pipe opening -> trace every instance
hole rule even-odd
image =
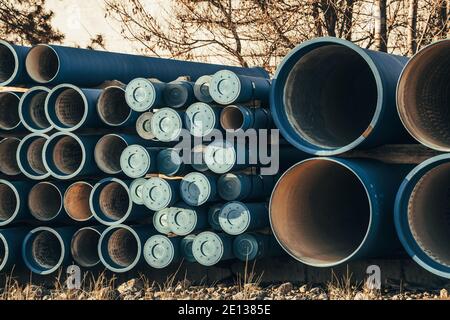
[[[125,92],[122,88],[118,87],[107,87],[102,93],[99,98],[97,106],[99,115],[104,122],[108,124],[113,126],[117,126],[122,124],[126,122],[129,117],[131,113],[131,109],[126,102],[125,97]]]
[[[72,127],[78,124],[82,121],[86,108],[83,97],[80,92],[74,89],[70,88],[69,89],[65,89],[60,93],[58,95],[55,102],[55,114],[58,120],[64,125],[68,127]]]
[[[90,208],[89,201],[90,194],[93,188],[91,185],[85,182],[77,182],[68,187],[65,193],[64,198],[64,207],[68,215],[73,219],[77,221],[86,221],[92,217],[92,213]]]
[[[5,240],[1,235],[0,237],[0,271],[2,271],[2,264],[3,264],[5,259],[7,258],[6,255],[7,248],[7,244]]]
[[[32,48],[31,48],[26,58],[26,69],[30,77],[37,82],[41,83],[45,83],[49,82],[54,79],[57,74],[59,70],[59,60],[58,56],[54,50],[50,46],[44,45],[38,45]]]
[[[97,230],[89,228],[85,228],[76,232],[72,239],[71,246],[72,255],[75,261],[80,265],[84,267],[90,267],[94,266],[98,264],[100,260],[98,253],[98,245],[100,237],[100,234]]]
[[[20,140],[15,138],[6,138],[0,142],[0,172],[10,176],[17,175],[21,173],[20,168],[19,168],[16,155],[17,149],[20,143]]]
[[[28,111],[30,115],[31,121],[40,129],[45,129],[51,126],[45,114],[45,103],[48,92],[42,91],[44,92],[39,92],[33,95],[30,100],[29,105],[29,109]]]
[[[62,206],[62,196],[58,188],[53,184],[47,182],[43,182],[35,185],[30,191],[28,197],[28,204],[30,212],[35,218],[42,221],[46,221],[50,220],[54,218],[58,215],[61,210]]]
[[[369,127],[377,106],[377,84],[373,73],[370,67],[363,57],[353,50],[342,45],[334,44],[320,47],[312,50],[301,57],[290,72],[285,84],[284,97],[285,110],[289,121],[296,131],[308,142],[321,148],[336,148],[343,147],[351,143],[363,134]]]
[[[7,130],[11,130],[20,125],[19,107],[20,98],[13,93],[9,92],[0,92],[0,129]]]
[[[4,44],[0,43],[0,83],[2,83],[6,82],[12,78],[17,67],[15,57],[13,51],[8,47]]]
[[[42,152],[44,145],[46,141],[46,138],[40,137],[38,137],[32,141],[28,147],[27,152],[27,160],[32,170],[41,175],[42,175],[48,172],[45,168],[43,161]]]
[[[95,147],[94,153],[94,157],[97,165],[100,169],[106,173],[111,174],[116,174],[122,171],[120,164],[120,158],[123,151],[127,146],[126,141],[118,135],[110,134],[102,137],[97,143]]]
[[[83,158],[83,152],[82,147],[77,140],[70,136],[61,136],[54,145],[52,155],[53,162],[57,169],[64,174],[69,175],[75,173],[79,169],[82,164]]]
[[[225,130],[237,130],[242,128],[244,121],[244,116],[239,108],[238,108],[234,106],[226,106],[221,113],[220,119],[221,125]]]
[[[450,268],[450,162],[439,166],[424,174],[415,186],[411,194],[408,205],[408,221],[411,232],[416,242],[425,253],[435,261],[444,265]]]
[[[100,193],[99,197],[99,201],[100,209],[105,216],[113,220],[119,220],[123,218],[128,213],[130,204],[130,200],[127,189],[119,183],[113,181],[104,186]]]
[[[123,228],[115,231],[109,237],[107,245],[108,255],[113,262],[121,267],[125,268],[131,265],[136,259],[138,255],[138,241],[132,233],[128,230]]]
[[[363,241],[368,230],[371,213],[370,201],[363,185],[354,173],[342,165],[330,160],[310,160],[297,165],[286,172],[277,185],[271,198],[271,220],[273,229],[279,241],[285,249],[300,261],[315,266],[322,266],[339,263],[354,253]]]
[[[419,141],[432,148],[444,151],[450,151],[450,40],[436,43],[421,51],[409,61],[404,70],[399,82],[397,94],[398,108],[401,119],[411,134]]]
[[[0,221],[6,221],[10,219],[15,213],[18,209],[19,205],[19,200],[17,196],[12,187],[4,183],[0,183]]]
[[[56,235],[49,231],[41,231],[37,233],[32,241],[32,255],[34,262],[42,268],[47,269],[51,269],[55,267],[58,263],[62,256],[62,250],[60,242]]]

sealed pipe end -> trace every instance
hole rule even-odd
[[[144,139],[147,140],[151,140],[155,139],[155,136],[152,129],[152,124],[151,124],[153,116],[153,112],[145,112],[139,116],[136,122],[136,130],[139,136]]]
[[[157,156],[156,160],[157,166],[157,171],[161,174],[168,176],[173,176],[178,174],[182,170],[183,166],[182,158],[180,154],[180,150],[172,148],[168,148],[160,151]]]
[[[198,101],[206,103],[209,103],[214,101],[209,92],[210,82],[212,78],[212,76],[208,75],[204,75],[197,79],[194,85],[194,94]]]
[[[95,147],[94,152],[94,158],[97,165],[99,169],[106,173],[111,175],[120,173],[122,171],[121,164],[121,158],[122,152],[126,149],[128,145],[126,141],[120,135],[114,134],[107,134],[98,140]]]
[[[186,261],[191,262],[196,262],[196,260],[193,254],[192,247],[193,242],[197,235],[191,234],[182,238],[180,242],[180,249],[181,253]]]
[[[182,198],[188,205],[195,206],[199,206],[207,202],[211,197],[213,190],[210,179],[202,173],[196,172],[192,172],[184,176],[180,184],[180,193]]]
[[[0,180],[0,226],[5,226],[15,219],[19,211],[21,204],[19,193],[15,186],[11,183],[5,180]]]
[[[21,120],[19,114],[19,110],[20,96],[14,92],[5,91],[0,93],[0,129],[2,130],[9,131],[13,130],[17,128],[21,125]]]
[[[44,165],[43,156],[43,148],[49,136],[41,133],[34,133],[29,135],[28,135],[22,139],[17,149],[16,155],[17,163],[19,167],[21,172],[27,177],[34,180],[41,180],[49,177],[50,173],[46,169]]]
[[[15,176],[20,174],[21,172],[17,159],[17,151],[19,147],[21,141],[16,138],[6,138],[0,141],[0,172],[6,175],[11,176]]]
[[[144,185],[143,190],[143,195],[144,203],[146,207],[152,210],[157,211],[161,210],[169,206],[174,196],[173,190],[168,181],[158,177],[150,177]]]
[[[209,92],[213,100],[218,103],[223,105],[227,105],[233,103],[239,97],[241,90],[241,83],[239,77],[234,72],[227,70],[222,70],[217,72],[213,75],[209,85]]]
[[[231,235],[237,235],[241,234],[247,230],[250,225],[251,221],[251,217],[250,212],[246,205],[240,202],[234,201],[225,204],[222,208],[219,214],[218,220],[222,230],[227,233]]]
[[[178,139],[181,133],[183,126],[182,120],[179,114],[176,110],[169,108],[162,108],[154,113],[151,122],[151,126],[154,134],[157,139],[161,141],[166,142],[174,141]]]
[[[100,263],[100,260],[98,252],[98,246],[101,235],[100,231],[94,228],[90,227],[86,227],[78,230],[73,236],[71,242],[71,250],[72,256],[76,263],[81,266],[89,268],[94,267]]]
[[[170,265],[175,259],[176,248],[172,242],[169,238],[163,235],[154,235],[147,240],[144,246],[143,251],[143,255],[147,263],[152,267],[157,269],[161,269],[166,267]]]
[[[28,207],[31,213],[37,220],[42,221],[50,221],[54,219],[61,213],[63,206],[63,195],[59,189],[56,185],[50,182],[41,182],[32,187],[28,195]]]
[[[43,44],[39,44],[30,49],[27,55],[25,63],[26,69],[28,74],[35,82],[42,83],[48,83],[52,81],[59,73],[60,65],[59,57],[56,51],[49,45]]]
[[[19,59],[17,54],[14,48],[11,44],[4,40],[0,40],[0,87],[7,86],[14,80],[18,73],[19,67]]]
[[[86,182],[81,181],[71,184],[66,190],[64,196],[64,207],[69,217],[76,221],[87,221],[91,219],[93,215],[89,203],[89,199],[93,186]]]
[[[204,155],[204,159],[207,166],[211,171],[217,173],[222,174],[228,172],[233,169],[236,163],[237,157],[235,149],[231,143],[224,141],[216,140],[208,145],[205,150]]]
[[[169,222],[169,214],[172,209],[172,208],[168,207],[170,208],[165,208],[154,213],[153,218],[153,225],[158,232],[164,234],[168,234],[172,231],[171,230]]]
[[[61,265],[64,259],[66,248],[63,239],[57,231],[48,227],[39,227],[29,232],[23,241],[22,252],[23,258],[27,267],[34,273],[44,275],[50,274],[57,270]]]
[[[215,112],[213,108],[209,105],[200,101],[189,106],[186,111],[185,116],[186,126],[187,128],[193,136],[200,137],[208,136],[217,127],[218,117]]]
[[[127,103],[130,108],[138,112],[144,112],[152,108],[157,98],[158,92],[153,83],[149,79],[141,78],[136,78],[129,82],[126,88],[125,94],[125,98]]]
[[[200,144],[195,146],[191,149],[191,165],[195,170],[200,172],[204,172],[208,170],[208,166],[206,165],[204,156],[207,146]]]
[[[449,88],[450,78],[450,39],[446,39],[432,44],[422,49],[411,58],[403,70],[398,83],[397,90],[397,107],[400,118],[408,131],[419,142],[433,149],[446,152],[450,152],[450,115],[449,111],[450,99],[450,92]]]
[[[222,229],[219,222],[219,218],[220,212],[223,206],[223,204],[219,203],[220,204],[216,204],[210,207],[208,211],[208,222],[209,224],[212,228],[213,229],[217,231],[222,231]]]
[[[198,218],[198,214],[196,210],[186,205],[182,204],[177,204],[170,208],[168,215],[168,224],[170,229],[173,233],[178,235],[183,236],[187,235],[191,233],[196,229],[197,225]]]
[[[180,108],[184,106],[188,103],[193,92],[193,88],[191,83],[184,81],[174,81],[167,84],[164,89],[163,94],[164,99],[165,103],[168,107],[176,108]]]
[[[122,87],[116,86],[111,86],[104,89],[100,95],[98,99],[97,106],[97,111],[101,120],[106,124],[110,126],[120,126],[127,122],[127,120],[131,117],[132,111],[128,105],[125,98],[125,91]]]
[[[30,89],[22,95],[20,100],[19,107],[19,116],[22,123],[26,128],[32,132],[39,133],[45,133],[51,130],[52,126],[48,120],[45,113],[45,105],[46,99],[49,93],[50,93],[50,89],[42,86],[37,86]]]
[[[141,242],[138,235],[131,227],[124,225],[118,225],[116,226],[112,226],[106,229],[102,234],[99,241],[98,250],[99,256],[101,261],[107,269],[119,273],[126,272],[132,269],[136,266],[140,259],[142,248]]]
[[[315,158],[300,162],[285,172],[277,183],[273,191],[270,202],[270,221],[273,232],[280,245],[292,256],[299,261],[312,266],[321,267],[335,266],[348,260],[356,254],[366,239],[372,217],[372,205],[365,186],[355,172],[345,165],[333,159],[327,158]]]
[[[233,240],[233,253],[239,260],[244,261],[249,261],[253,260],[257,258],[260,251],[260,244],[257,239],[253,234],[249,233],[245,233],[238,236]]]
[[[228,174],[221,175],[218,180],[217,187],[218,193],[222,199],[229,201],[237,200],[246,193],[250,193],[252,187],[251,182],[251,177],[246,175],[238,175],[234,173],[226,173]]]
[[[152,159],[150,154],[145,147],[135,144],[126,147],[123,151],[120,156],[120,166],[123,173],[129,177],[133,178],[137,178],[144,177],[149,171],[151,166],[151,162],[155,159]]]
[[[192,245],[192,249],[195,260],[199,263],[205,266],[211,266],[216,264],[222,259],[224,252],[224,245],[222,239],[215,233],[208,231],[206,231],[199,234],[194,240]]]
[[[129,188],[130,190],[130,196],[133,202],[134,203],[138,205],[142,205],[144,204],[143,195],[143,187],[147,180],[143,178],[139,178],[132,181]]]

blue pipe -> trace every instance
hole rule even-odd
[[[221,129],[220,122],[220,115],[223,108],[205,103],[201,102],[197,102],[190,105],[186,110],[184,117],[184,125],[194,137],[205,137],[211,135],[215,129]]]
[[[223,231],[231,235],[238,235],[248,231],[263,229],[269,226],[269,215],[267,205],[264,203],[244,203],[236,201],[232,201],[225,204],[221,209],[219,216],[219,223]]]
[[[42,180],[47,178],[51,175],[46,169],[43,162],[42,153],[43,147],[45,143],[49,137],[42,133],[33,133],[26,136],[21,140],[19,145],[17,149],[16,156],[18,166],[21,172],[28,178],[35,180]]]
[[[126,87],[125,91],[125,95],[126,101],[129,107],[133,110],[137,112],[145,112],[151,109],[156,109],[161,108],[166,106],[166,103],[164,99],[164,94],[167,84],[156,79],[137,78],[130,81]]]
[[[126,101],[125,86],[116,85],[112,86],[109,86],[102,90],[97,101],[96,107],[99,118],[107,127],[123,128],[135,126],[136,121],[140,114],[129,107]]]
[[[229,201],[236,201],[251,200],[264,199],[269,197],[272,191],[276,181],[275,176],[263,175],[251,175],[240,173],[228,173],[221,176],[218,181],[218,193],[222,199]]]
[[[133,144],[126,147],[122,152],[120,156],[120,167],[124,174],[131,178],[140,178],[145,176],[149,173],[155,173],[157,170],[157,156],[161,149],[156,147],[149,147],[147,148],[141,145],[137,144]]]
[[[255,130],[264,129],[269,129],[272,127],[272,123],[269,111],[263,108],[254,108],[246,106],[236,105],[229,105],[221,110],[220,119],[220,123],[222,127],[226,130],[240,130],[257,129]]]
[[[230,235],[223,233],[214,233],[210,231],[204,231],[196,236],[193,242],[192,247],[193,255],[197,262],[205,266],[211,266],[216,264],[221,261],[228,260],[235,258],[233,254],[233,244],[232,246],[233,239]]]
[[[172,148],[167,148],[158,152],[156,161],[157,165],[157,171],[161,174],[168,176],[179,176],[189,172],[189,170],[183,160],[178,149]]]
[[[0,206],[1,210],[0,219],[0,226],[5,226],[12,223],[30,221],[32,217],[29,212],[27,205],[27,197],[29,192],[33,185],[33,183],[22,181],[14,181],[0,180]]]
[[[98,254],[98,246],[100,238],[102,233],[106,227],[104,226],[89,226],[81,228],[75,232],[71,240],[71,253],[74,260],[79,266],[86,268],[91,268],[95,267],[100,264],[100,258]]]
[[[450,154],[442,154],[427,160],[415,167],[404,179],[398,191],[395,201],[394,217],[397,234],[404,248],[416,263],[428,271],[445,278],[450,279],[449,240],[448,214],[449,210],[448,192],[450,188]]]
[[[24,264],[20,253],[21,251],[21,247],[24,237],[28,233],[28,229],[24,228],[9,228],[7,229],[0,229],[0,273],[5,271],[12,270],[15,266]]]
[[[175,60],[125,54],[66,47],[62,46],[39,44],[30,50],[26,58],[26,69],[31,78],[37,82],[50,84],[71,83],[76,85],[91,86],[100,85],[103,81],[114,79],[126,83],[138,77],[156,78],[164,82],[169,82],[175,80],[179,77],[189,75],[193,81],[206,74],[211,74],[222,69],[229,69],[241,74],[268,78],[268,73],[261,68],[245,68]]]
[[[143,255],[147,263],[152,267],[158,269],[166,268],[169,265],[179,261],[181,257],[181,252],[180,247],[181,237],[169,237],[162,235],[153,235],[146,241],[143,250]]]
[[[151,176],[144,185],[142,191],[145,206],[151,210],[158,211],[171,206],[177,202],[180,197],[179,191],[180,185],[180,180],[175,180],[163,179],[159,177],[155,177]]]
[[[0,39],[0,57],[1,61],[0,78],[0,87],[17,85],[32,84],[32,81],[28,75],[25,68],[25,62],[26,56],[31,47],[28,47],[10,44],[9,42]]]
[[[206,211],[204,207],[190,207],[189,205],[180,202],[173,205],[168,212],[168,224],[170,228],[171,232],[177,235],[184,236],[204,229],[208,224],[208,216]]]
[[[217,188],[217,184],[218,176],[212,174],[208,174],[197,172],[191,172],[182,178],[180,185],[180,195],[184,202],[191,206],[200,206],[208,202],[214,201],[218,199]]]
[[[21,141],[20,139],[13,137],[8,137],[0,140],[0,173],[10,177],[15,176],[20,176],[21,172],[16,155],[20,145]]]
[[[275,239],[272,235],[263,234],[259,233],[244,233],[234,238],[233,243],[233,254],[240,260],[245,262],[257,259],[272,257],[282,255],[283,250],[278,244]]]
[[[348,160],[333,158],[313,158],[299,162],[284,173],[278,181],[273,191],[269,205],[271,226],[273,233],[284,250],[297,260],[309,265],[319,267],[328,267],[338,265],[354,259],[385,257],[394,255],[400,247],[395,231],[392,212],[395,195],[402,180],[410,169],[410,165],[388,165],[377,161],[357,159]]]
[[[0,94],[0,129],[9,132],[17,132],[24,131],[25,128],[21,121],[19,114],[19,106],[21,97],[23,94],[22,92],[2,91]]]
[[[188,106],[196,101],[194,93],[194,83],[188,81],[180,80],[176,80],[168,83],[167,84],[164,89],[164,96],[165,106],[178,109]]]
[[[196,235],[192,234],[191,234],[182,238],[181,242],[180,243],[180,248],[183,258],[188,262],[196,262],[196,260],[194,257],[192,250],[192,245]]]
[[[53,127],[48,120],[45,113],[45,105],[46,99],[51,90],[49,88],[42,86],[36,86],[31,88],[22,95],[20,100],[19,107],[19,116],[21,121],[25,128],[32,132],[37,133],[46,133],[50,131]]]
[[[364,49],[346,40],[329,37],[324,37],[307,41],[293,49],[283,60],[279,66],[272,82],[270,103],[272,116],[276,125],[286,140],[299,149],[314,155],[335,155],[357,148],[367,148],[388,143],[408,143],[412,140],[403,127],[396,111],[395,94],[397,81],[408,58]]]
[[[219,222],[219,216],[221,209],[222,208],[224,204],[222,203],[218,203],[209,207],[208,212],[208,222],[212,229],[216,231],[222,231],[222,229]]]

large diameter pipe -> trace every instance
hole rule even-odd
[[[244,203],[236,201],[232,201],[225,204],[221,209],[219,216],[219,223],[223,231],[231,235],[238,235],[248,231],[263,229],[269,226],[269,215],[267,205],[264,203]]]
[[[22,264],[21,251],[21,246],[24,238],[28,231],[26,228],[10,228],[6,229],[0,229],[0,272],[4,272],[6,271],[13,270],[14,266]]]
[[[200,206],[208,202],[214,201],[218,199],[217,188],[217,182],[218,178],[216,175],[197,172],[191,172],[183,177],[180,184],[180,195],[184,202],[191,206]]]
[[[45,103],[45,113],[48,120],[55,129],[66,132],[74,131],[81,128],[98,128],[101,121],[97,109],[97,102],[102,90],[100,89],[93,89],[81,88],[71,84],[62,84],[53,88],[47,96]]]
[[[45,113],[45,105],[46,99],[51,90],[49,88],[41,86],[37,86],[31,88],[22,95],[20,99],[19,108],[19,116],[21,121],[25,128],[32,132],[37,133],[45,133],[53,129],[53,125],[49,122]]]
[[[402,180],[406,175],[410,166],[390,165],[368,160],[347,160],[331,158],[312,158],[298,163],[285,172],[275,186],[270,201],[270,220],[273,233],[284,250],[297,260],[308,265],[319,267],[330,267],[355,259],[383,257],[394,254],[399,248],[394,226],[392,211],[395,195]]]
[[[140,77],[156,78],[165,82],[175,81],[178,77],[189,75],[193,82],[205,74],[212,74],[218,70],[227,69],[232,70],[239,74],[268,78],[268,73],[261,68],[245,68],[176,60],[149,57],[101,51],[90,50],[53,45],[39,44],[30,50],[26,58],[26,69],[30,77],[36,82],[49,84],[72,83],[76,85],[91,86],[100,85],[103,81],[113,79],[128,83],[135,78]]]
[[[126,127],[134,125],[139,115],[139,113],[131,109],[126,102],[125,91],[125,86],[109,86],[102,90],[97,102],[97,112],[101,121],[106,125],[112,127]]]
[[[402,126],[395,107],[395,92],[397,81],[408,58],[360,48],[349,41],[330,37],[324,37],[307,41],[296,47],[287,55],[279,66],[272,82],[271,97],[271,113],[275,123],[286,140],[299,149],[314,155],[336,155],[356,148],[371,147],[387,143],[403,143],[412,140]]]
[[[205,266],[211,266],[216,264],[221,261],[233,259],[234,257],[232,248],[232,244],[233,240],[231,236],[223,233],[215,233],[208,231],[204,231],[196,236],[193,242],[192,247],[193,254],[196,261],[201,264]]]
[[[46,222],[67,222],[71,220],[66,211],[64,205],[64,194],[67,187],[67,183],[42,181],[36,184],[32,187],[28,195],[28,207],[32,216],[39,221]]]
[[[450,39],[440,41],[436,42],[422,49],[411,58],[404,68],[398,82],[397,91],[397,107],[400,118],[408,131],[417,141],[433,149],[446,152],[450,152],[450,112],[449,114],[450,96],[449,86],[450,80]]]
[[[21,142],[21,140],[17,138],[6,138],[0,141],[0,173],[1,173],[7,176],[16,176],[20,174],[21,170],[16,156]]]
[[[6,86],[10,86],[27,84],[31,84],[32,82],[26,71],[25,66],[25,62],[26,56],[30,48],[28,47],[10,44],[9,42],[0,39],[0,87]]]
[[[93,135],[78,135],[68,132],[57,132],[49,137],[45,143],[43,149],[43,160],[45,169],[56,179],[71,179],[78,176],[98,175],[100,171],[95,162],[94,155],[94,148],[99,139],[99,136]]]
[[[64,196],[63,205],[66,212],[69,217],[75,221],[79,222],[83,222],[91,220],[93,218],[93,214],[89,203],[90,195],[93,189],[93,185],[91,183],[84,181],[78,181],[69,185],[65,191]]]
[[[269,197],[272,191],[276,181],[275,176],[263,175],[251,175],[240,173],[228,173],[220,176],[218,180],[218,193],[222,199],[229,201],[258,200],[264,199]]]
[[[20,131],[24,129],[24,127],[21,121],[19,114],[19,106],[22,93],[20,92],[6,91],[2,91],[0,94],[0,130],[12,132]]]
[[[398,236],[405,249],[415,262],[427,270],[435,274],[448,279],[450,278],[450,229],[448,217],[450,206],[449,198],[450,182],[450,155],[444,154],[429,159],[415,167],[404,179],[399,189],[395,203],[395,224]]]
[[[146,241],[143,250],[143,254],[144,258],[148,265],[156,269],[162,269],[168,267],[169,265],[179,261],[181,257],[181,253],[180,248],[181,237],[169,237],[162,235],[153,235]]]
[[[9,181],[0,179],[0,226],[5,226],[14,222],[22,222],[32,220],[32,217],[29,212],[27,205],[27,197],[29,192],[32,187],[32,184],[28,182],[18,181]]]
[[[69,265],[71,262],[71,240],[76,230],[76,227],[51,228],[49,227],[39,227],[30,231],[26,236],[22,245],[22,256],[27,267],[34,273],[42,275],[47,275],[56,271],[62,266]]]
[[[100,238],[98,248],[98,253],[101,261],[106,268],[114,272],[121,273],[129,271],[140,265],[144,262],[142,251],[145,241],[152,235],[156,233],[152,226],[146,225],[131,226],[121,225],[114,225],[116,226],[111,226],[104,230]]]
[[[208,217],[205,208],[201,207],[191,207],[183,203],[177,203],[170,208],[167,219],[171,232],[177,235],[185,236],[196,231],[203,230],[208,224]]]
[[[193,136],[198,137],[204,137],[210,135],[214,130],[220,128],[220,114],[223,108],[200,102],[196,102],[191,105],[186,109],[184,121],[185,126]]]
[[[270,129],[272,125],[271,124],[271,119],[270,114],[268,110],[263,108],[254,108],[245,106],[235,105],[230,105],[222,109],[220,116],[220,123],[223,129],[228,130],[244,130],[253,129],[257,130],[262,129]]]
[[[100,258],[98,252],[98,247],[101,235],[105,228],[104,226],[90,226],[81,228],[75,232],[72,238],[71,243],[71,253],[74,260],[79,266],[87,268],[91,268],[96,266],[100,264]]]
[[[106,178],[96,183],[90,194],[89,201],[90,208],[96,220],[105,225],[117,225],[126,222],[139,220],[150,216],[152,212],[140,206],[133,205],[130,194],[129,187],[132,182],[131,180],[122,180],[115,178]]]
[[[22,173],[28,178],[35,180],[42,180],[48,178],[50,174],[44,165],[43,156],[43,148],[46,142],[49,137],[42,133],[32,133],[32,134],[25,136],[20,142],[16,152],[16,160],[19,168]]]
[[[158,211],[171,206],[177,202],[180,197],[179,192],[180,184],[180,180],[173,180],[165,179],[158,177],[150,177],[144,185],[142,190],[144,205],[151,210]]]

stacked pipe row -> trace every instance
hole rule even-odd
[[[7,137],[0,142],[0,272],[22,262],[34,273],[50,274],[62,266],[75,263],[88,269],[103,265],[114,272],[126,272],[144,263],[157,269],[180,263],[182,259],[210,266],[223,260],[238,259],[245,261],[283,253],[270,232],[267,202],[275,183],[275,177],[255,174],[258,163],[237,163],[238,149],[224,140],[217,139],[208,145],[192,145],[192,156],[200,159],[190,165],[174,146],[184,128],[195,137],[208,137],[215,130],[262,129],[271,128],[271,117],[267,109],[270,87],[267,73],[261,68],[244,68],[153,58],[38,44],[30,49],[0,41],[0,84],[31,87],[23,93],[4,91],[0,93],[0,132]],[[226,162],[218,162],[217,153],[225,154]]]
[[[410,59],[361,48],[347,41],[333,38],[320,38],[303,43],[291,51],[281,63],[272,81],[271,108],[274,121],[284,137],[295,147],[317,157],[300,162],[285,172],[275,186],[270,203],[270,217],[272,229],[280,245],[298,261],[317,267],[333,266],[358,258],[389,257],[396,253],[401,243],[413,260],[426,269],[442,277],[450,278],[450,196],[450,154],[443,154],[432,158],[417,166],[387,164],[370,160],[333,158],[355,148],[368,148],[385,144],[414,143],[414,139],[427,147],[444,152],[450,152],[450,39],[437,42],[422,49]]]

